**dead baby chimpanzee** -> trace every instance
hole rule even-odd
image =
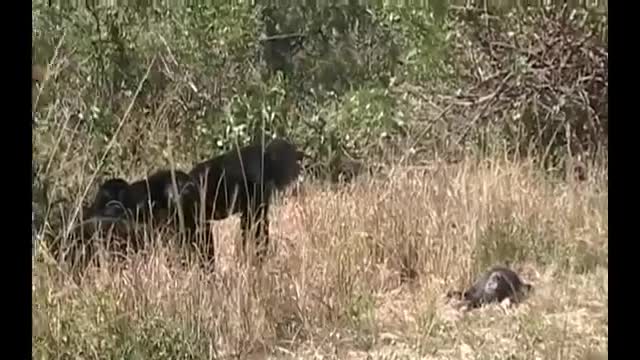
[[[518,274],[509,268],[502,266],[492,266],[489,270],[482,274],[470,288],[463,292],[455,291],[449,293],[447,297],[461,297],[470,309],[477,308],[483,305],[495,302],[500,302],[507,298],[514,303],[518,303],[522,301],[527,294],[533,289],[533,286],[522,281]]]

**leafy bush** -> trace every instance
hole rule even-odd
[[[169,148],[184,165],[208,157],[233,145],[274,135],[287,136],[298,142],[320,170],[316,174],[336,178],[349,161],[372,162],[410,153],[409,161],[421,161],[435,153],[454,159],[458,153],[486,149],[497,144],[517,153],[550,155],[597,151],[607,147],[608,105],[607,51],[602,18],[584,11],[550,13],[545,11],[495,13],[488,17],[475,10],[449,10],[439,5],[431,9],[383,6],[343,5],[272,7],[217,3],[169,10],[150,6],[78,8],[50,7],[37,0],[33,7],[34,64],[48,65],[49,78],[38,93],[35,111],[35,162],[61,164],[51,146],[62,146],[85,155],[87,168],[119,173],[127,164],[160,166]],[[72,131],[73,138],[52,135]],[[102,155],[110,141],[114,144]]]

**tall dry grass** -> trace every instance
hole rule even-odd
[[[90,359],[139,358],[203,359],[208,358],[319,358],[366,358],[388,359],[411,358],[463,359],[524,358],[565,359],[580,358],[591,351],[606,352],[608,335],[608,197],[606,168],[591,168],[587,182],[556,181],[537,170],[532,164],[497,158],[482,161],[468,160],[452,166],[434,162],[433,167],[393,169],[387,178],[361,178],[351,184],[334,188],[307,182],[293,195],[279,196],[271,214],[273,255],[261,269],[239,260],[236,247],[240,240],[238,218],[221,221],[214,224],[218,253],[217,269],[206,274],[197,266],[181,266],[175,253],[164,244],[170,234],[151,234],[160,239],[142,253],[130,255],[124,264],[107,260],[98,267],[90,267],[76,284],[63,267],[38,260],[33,266],[33,334],[34,359],[61,357]],[[466,313],[446,303],[443,294],[448,290],[465,286],[481,271],[496,263],[507,263],[522,272],[524,278],[535,285],[535,293],[520,306],[497,305]]]

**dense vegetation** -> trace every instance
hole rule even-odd
[[[235,142],[244,143],[263,135],[286,135],[301,143],[313,162],[334,174],[344,169],[347,158],[370,164],[378,160],[394,161],[401,157],[411,161],[430,159],[436,153],[458,158],[463,153],[506,148],[521,155],[555,156],[592,154],[607,148],[608,63],[606,18],[596,12],[554,7],[546,10],[495,9],[491,15],[472,9],[454,9],[436,16],[429,8],[342,6],[267,8],[245,4],[223,4],[166,10],[151,7],[68,9],[53,8],[34,3],[33,62],[50,68],[35,114],[37,137],[62,123],[70,123],[80,136],[90,136],[96,152],[115,137],[119,144],[106,155],[106,169],[118,162],[136,162],[152,149],[139,149],[153,133],[150,128],[171,128],[176,152],[192,158],[217,153]],[[45,146],[37,145],[33,153],[42,164],[50,152]],[[126,113],[131,134],[117,135]],[[73,147],[73,137],[61,140]]]

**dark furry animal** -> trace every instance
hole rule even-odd
[[[84,210],[84,219],[88,219],[95,216],[119,217],[123,217],[127,215],[127,210],[134,210],[135,208],[130,199],[129,192],[129,184],[126,180],[119,178],[113,178],[107,180],[99,186],[94,199],[89,208]]]
[[[198,188],[189,175],[181,171],[162,170],[152,174],[146,178],[132,183],[120,178],[110,179],[101,184],[85,219],[96,216],[111,217],[132,217],[137,222],[149,222],[153,219],[161,220],[175,216],[179,207],[184,213],[185,228],[195,229],[195,207],[199,198]]]
[[[124,219],[136,223],[163,223],[170,224],[179,229],[182,223],[183,229],[188,240],[192,245],[197,245],[197,210],[200,197],[198,187],[189,175],[181,171],[160,170],[144,179],[131,183],[119,178],[109,179],[100,186],[95,197],[84,218],[86,220],[98,217]],[[212,244],[199,244],[208,260],[213,260],[213,249]],[[181,214],[183,222],[179,221]]]
[[[521,302],[526,294],[532,290],[533,286],[522,281],[518,274],[509,268],[501,266],[494,266],[484,273],[470,288],[463,292],[455,291],[448,294],[449,297],[461,297],[470,309],[477,308],[483,305],[495,302],[501,302],[508,297],[512,302],[517,303]]]
[[[301,171],[300,162],[304,154],[297,150],[293,144],[283,139],[274,139],[265,147],[261,144],[253,144],[248,146],[236,148],[213,158],[195,165],[190,172],[191,177],[201,185],[205,213],[204,220],[217,220],[224,219],[233,214],[241,213],[241,225],[244,249],[250,236],[255,237],[258,258],[263,258],[267,250],[269,239],[268,211],[272,195],[275,190],[282,190],[297,179]]]

